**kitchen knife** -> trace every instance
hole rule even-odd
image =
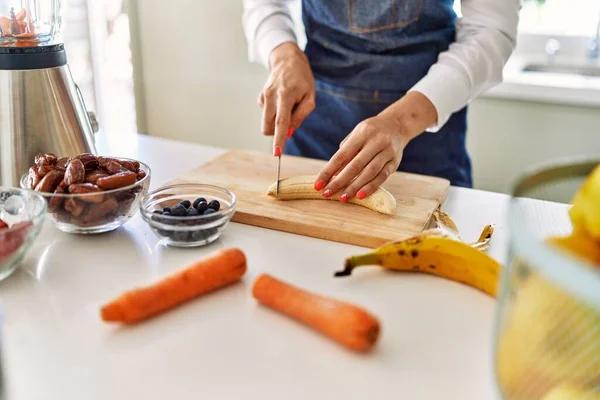
[[[281,160],[281,155],[279,155],[278,158],[277,176],[276,187],[276,198],[278,198],[279,194],[279,184],[280,178]]]

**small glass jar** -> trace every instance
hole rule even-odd
[[[0,0],[0,46],[34,46],[51,44],[57,40],[60,32],[62,18],[62,0]]]

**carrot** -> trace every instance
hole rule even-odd
[[[201,295],[236,282],[245,274],[247,267],[245,254],[241,250],[234,248],[227,248],[219,251],[188,266],[184,269],[151,285],[126,292],[112,301],[101,307],[101,319],[107,322],[121,322],[125,324],[133,324],[166,311]]]
[[[255,281],[253,287],[253,295],[259,302],[276,310],[322,333],[352,350],[360,352],[366,352],[372,349],[376,343],[380,334],[380,325],[378,319],[364,310],[349,303],[314,293],[305,290],[291,285],[266,274],[262,274]]]

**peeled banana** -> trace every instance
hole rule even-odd
[[[349,276],[355,268],[365,266],[377,266],[398,271],[412,271],[426,273],[450,280],[464,283],[494,297],[496,296],[503,266],[480,249],[488,245],[494,227],[488,224],[484,229],[477,243],[469,244],[451,237],[439,230],[433,229],[411,238],[401,241],[385,244],[374,250],[364,254],[352,256],[346,259],[345,268],[335,273],[335,277]]]
[[[328,198],[322,197],[322,191],[316,191],[314,188],[314,183],[318,177],[310,175],[303,175],[283,179],[279,181],[279,195],[277,196],[276,190],[277,182],[273,183],[268,190],[266,194],[279,200],[301,200],[306,199],[321,200],[339,200],[340,194],[336,194]],[[372,194],[361,200],[355,197],[348,200],[348,203],[359,205],[380,213],[392,216],[395,212],[397,204],[393,195],[382,187],[380,187]]]

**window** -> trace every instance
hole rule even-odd
[[[129,22],[125,0],[107,0],[100,2],[96,0],[64,0],[64,15],[62,37],[68,57],[69,64],[74,80],[80,88],[88,110],[95,112],[101,129],[109,138],[113,136],[122,138],[124,134],[136,132],[137,128],[132,74],[133,72],[129,42]]]
[[[581,36],[590,37],[595,36],[600,18],[600,1],[596,0],[524,0],[522,9],[520,15],[519,31],[524,34],[533,34],[567,36]]]
[[[519,33],[523,35],[535,34],[540,35],[569,36],[578,36],[591,37],[596,35],[600,19],[600,0],[522,0],[522,7],[520,14]],[[461,0],[455,0],[454,4],[454,8],[459,16]]]

